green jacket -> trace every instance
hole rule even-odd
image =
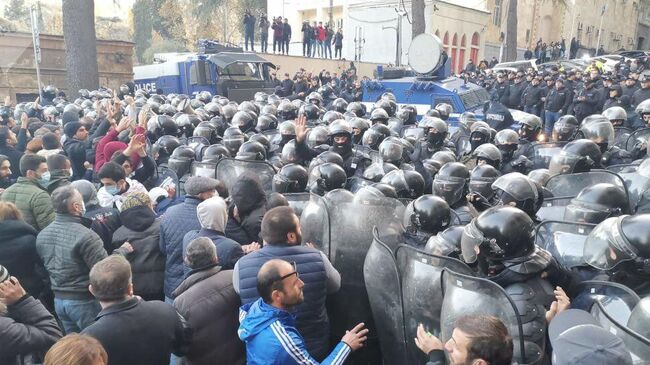
[[[25,221],[32,226],[39,232],[51,223],[56,218],[50,197],[46,189],[41,186],[38,182],[29,179],[25,177],[19,177],[16,183],[6,189],[2,195],[2,200],[14,203],[21,212]]]

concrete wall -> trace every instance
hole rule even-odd
[[[335,72],[339,74],[349,68],[350,61],[310,58],[306,58],[294,56],[287,56],[268,54],[262,54],[260,55],[280,68],[277,72],[279,80],[285,72],[293,76],[295,72],[302,68],[317,75],[321,70],[325,69],[331,73]],[[360,77],[366,76],[373,79],[373,72],[380,63],[360,62],[354,62],[357,69],[357,75]]]
[[[0,97],[8,94],[15,100],[17,94],[31,94],[38,93],[38,89],[31,34],[25,33],[5,33],[0,35]],[[97,40],[97,58],[99,73],[99,85],[111,88],[118,88],[120,84],[133,79],[133,53],[134,43],[121,41]],[[62,36],[47,35],[42,34],[40,38],[41,56],[40,68],[42,85],[47,85],[51,84],[66,92],[66,85],[65,44]]]

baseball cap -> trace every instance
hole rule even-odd
[[[548,333],[553,350],[552,361],[553,365],[580,365],[603,364],[632,365],[631,355],[620,338],[601,327],[594,317],[588,312],[577,309],[568,309],[556,315],[549,325]]]

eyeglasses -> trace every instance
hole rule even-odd
[[[291,266],[292,265],[294,271],[281,277],[274,282],[280,282],[294,275],[297,277],[295,278],[299,278],[299,274],[297,270],[297,266],[295,262],[291,262]]]

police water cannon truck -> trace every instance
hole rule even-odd
[[[443,49],[443,45],[440,39],[435,35],[424,33],[415,37],[410,44],[408,54],[408,63],[410,67],[406,69],[391,69],[389,73],[381,66],[377,66],[377,78],[363,83],[363,102],[370,109],[373,105],[385,92],[393,92],[398,106],[409,105],[415,106],[418,112],[418,119],[437,105],[443,103],[451,105],[453,110],[448,121],[452,129],[456,128],[460,114],[467,111],[475,113],[478,119],[484,119],[484,108],[490,100],[490,94],[485,88],[462,79],[451,75],[451,61]],[[509,109],[515,122],[529,115],[519,110]],[[511,128],[517,129],[519,124],[515,123]]]
[[[175,93],[191,95],[204,91],[208,91],[214,95],[218,94],[238,102],[253,99],[255,93],[261,91],[273,94],[274,90],[270,82],[270,70],[276,68],[273,64],[257,54],[243,52],[241,48],[226,46],[209,40],[199,40],[199,53],[181,53],[167,56],[159,63],[134,67],[134,81],[137,89],[142,88],[150,92]]]

